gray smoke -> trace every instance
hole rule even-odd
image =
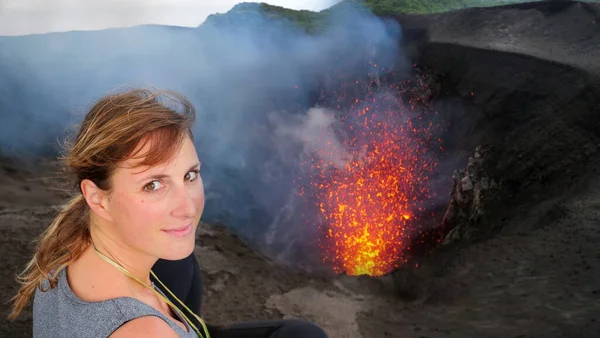
[[[0,38],[0,151],[6,155],[33,156],[52,154],[68,128],[79,121],[91,103],[108,92],[127,86],[157,87],[179,91],[194,103],[199,113],[195,131],[208,200],[203,221],[223,223],[246,240],[284,261],[301,261],[308,268],[315,268],[314,250],[308,251],[317,231],[299,215],[315,212],[297,197],[297,180],[305,176],[301,165],[315,148],[332,150],[326,160],[342,167],[350,158],[339,140],[337,112],[325,108],[317,102],[324,92],[323,83],[334,83],[340,74],[350,79],[367,79],[374,76],[373,63],[378,65],[378,72],[394,71],[401,73],[406,70],[407,63],[400,48],[401,30],[397,23],[376,17],[364,9],[347,6],[339,7],[330,17],[322,34],[310,35],[287,22],[263,15],[256,4],[239,4],[228,14],[209,17],[199,28],[182,28],[161,26],[140,26],[135,28]],[[328,100],[345,99],[343,93],[335,92],[328,96]]]
[[[301,155],[310,157],[312,153],[319,150],[322,155],[321,159],[327,163],[331,163],[338,168],[342,168],[351,159],[338,137],[336,130],[339,130],[339,120],[336,118],[335,113],[325,108],[312,108],[307,111],[306,115],[286,116],[273,114],[269,116],[269,121],[273,127],[273,133],[279,154],[279,158],[284,158],[292,153],[289,147],[300,143],[302,150]],[[296,158],[284,159],[287,160],[297,160],[297,155],[292,155]]]

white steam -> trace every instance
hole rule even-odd
[[[301,145],[302,149],[302,156],[311,156],[318,152],[319,157],[323,162],[331,164],[338,168],[344,167],[351,157],[344,147],[340,139],[338,124],[333,111],[323,108],[311,108],[305,115],[285,116],[278,114],[271,114],[268,119],[273,126],[276,145],[281,153],[280,157],[290,153],[289,145]],[[298,159],[298,154],[293,154],[294,158]]]

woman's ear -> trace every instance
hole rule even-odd
[[[112,221],[108,206],[108,193],[98,187],[95,183],[88,179],[84,179],[80,184],[80,188],[83,196],[91,210],[101,217],[108,221]]]

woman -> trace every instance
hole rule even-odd
[[[75,181],[76,193],[41,236],[35,254],[20,277],[21,285],[19,292],[13,299],[13,311],[9,317],[15,319],[33,297],[33,337],[235,337],[327,337],[319,327],[305,322],[281,321],[242,324],[226,328],[207,327],[198,315],[201,289],[198,267],[192,254],[195,243],[195,232],[204,208],[204,191],[200,174],[200,163],[195,149],[191,130],[195,117],[193,106],[182,96],[171,93],[155,93],[144,90],[135,90],[104,97],[95,104],[85,117],[63,161]],[[183,107],[180,113],[160,99],[165,98]]]

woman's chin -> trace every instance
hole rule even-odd
[[[191,255],[194,251],[195,247],[195,240],[192,238],[191,240],[183,242],[179,241],[176,243],[169,243],[166,247],[167,250],[163,251],[159,258],[166,260],[180,260],[186,258]]]

